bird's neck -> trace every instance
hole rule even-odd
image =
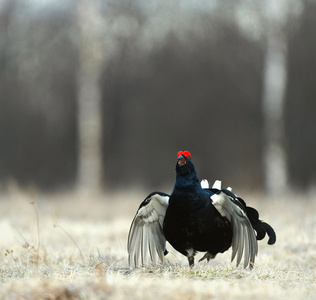
[[[201,189],[201,186],[199,181],[195,173],[191,173],[184,176],[182,175],[177,175],[176,182],[174,187],[174,191],[180,190],[186,192],[195,192]]]

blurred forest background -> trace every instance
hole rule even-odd
[[[274,1],[226,0],[199,1],[91,0],[31,0],[0,0],[0,185],[3,189],[12,181],[23,187],[34,185],[45,192],[84,186],[93,189],[115,190],[134,186],[154,190],[173,186],[175,175],[174,168],[177,150],[187,150],[191,152],[200,179],[222,179],[224,184],[252,191],[269,191],[269,176],[267,143],[279,149],[284,180],[278,188],[307,189],[316,188],[316,2],[283,0],[283,6],[274,8],[265,4]],[[284,77],[279,83],[279,108],[268,101],[275,82]],[[267,76],[267,57],[275,52],[276,61],[270,65],[276,68],[275,78]],[[271,109],[278,112],[275,121],[271,115]]]

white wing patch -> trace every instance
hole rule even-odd
[[[163,233],[163,221],[169,201],[169,196],[164,196],[157,193],[146,199],[144,202],[149,202],[139,208],[132,222],[129,233],[128,240],[128,249],[129,267],[139,267],[151,264],[156,265],[159,261],[163,263],[164,259],[164,253],[166,246],[166,240]]]
[[[237,253],[237,267],[240,262],[243,255],[244,255],[244,269],[249,265],[252,269],[258,250],[258,246],[254,230],[246,214],[243,209],[234,202],[239,202],[237,198],[232,198],[222,191],[218,194],[211,195],[211,199],[215,207],[222,216],[227,218],[230,222],[232,226],[233,233],[232,248],[232,256],[231,260],[233,261]]]

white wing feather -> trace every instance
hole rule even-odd
[[[204,189],[208,189],[209,188],[209,184],[208,180],[204,179],[200,181],[202,182],[200,183],[202,188]]]
[[[164,259],[164,253],[166,245],[166,240],[163,233],[163,222],[167,207],[168,207],[169,196],[164,196],[157,194],[155,194],[146,199],[147,204],[139,208],[132,222],[128,237],[128,251],[129,267],[139,267],[151,264],[156,265],[159,261],[163,263]]]
[[[209,189],[209,183],[207,179],[205,179],[201,180],[201,184],[200,182],[202,188],[205,189]],[[212,188],[216,189],[221,190],[221,182],[220,180],[216,180],[213,185]]]
[[[212,188],[216,189],[221,190],[221,181],[220,180],[216,180],[213,185]]]
[[[211,195],[211,197],[213,204],[218,211],[222,216],[227,218],[231,223],[233,232],[232,249],[232,256],[231,260],[233,261],[237,253],[237,260],[236,262],[238,266],[244,254],[244,269],[249,265],[252,269],[258,250],[258,246],[254,230],[246,214],[241,207],[233,202],[239,200],[237,198],[233,199],[222,191],[218,194]]]

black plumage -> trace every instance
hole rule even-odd
[[[246,206],[245,202],[229,190],[221,189],[220,184],[217,180],[212,188],[202,187],[199,181],[191,158],[191,154],[187,151],[178,153],[176,167],[176,182],[171,195],[159,192],[150,193],[141,204],[131,226],[128,239],[129,264],[136,267],[149,264],[156,264],[160,261],[163,262],[166,252],[166,240],[179,252],[187,257],[190,266],[194,266],[194,257],[197,251],[206,253],[201,260],[214,258],[217,254],[225,252],[232,246],[232,261],[237,255],[237,266],[244,255],[244,267],[253,266],[258,250],[257,240],[263,239],[267,233],[269,237],[268,244],[274,244],[276,240],[275,233],[271,226],[260,220],[258,212],[253,208]]]

